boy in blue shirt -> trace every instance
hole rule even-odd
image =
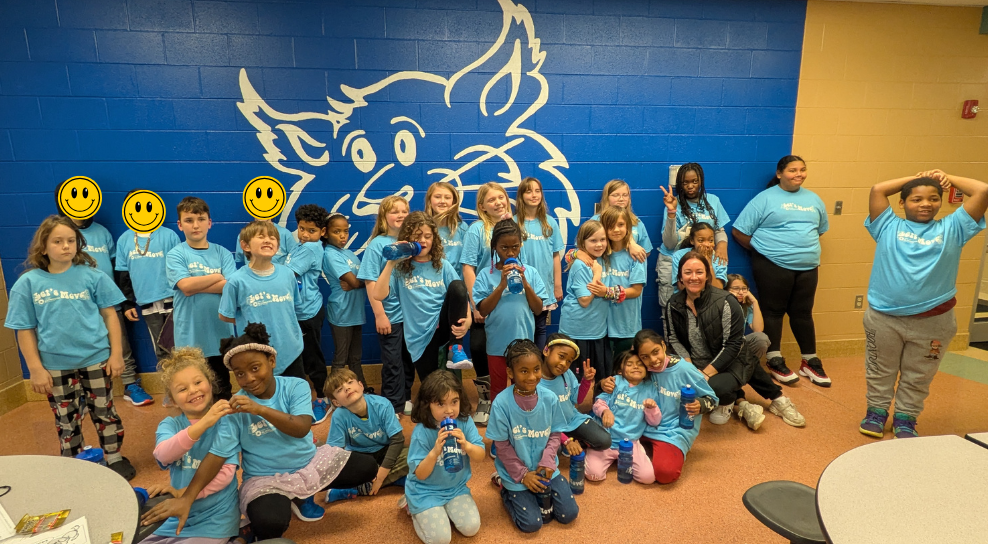
[[[892,429],[896,438],[918,437],[915,426],[944,353],[957,331],[954,309],[959,258],[964,245],[986,227],[984,217],[988,202],[988,185],[980,181],[947,174],[940,170],[932,170],[915,175],[886,181],[872,187],[869,200],[869,214],[865,226],[877,244],[868,292],[868,306],[864,315],[866,350],[867,414],[858,428],[862,434],[882,438],[894,394],[895,406]],[[934,219],[941,207],[943,190],[955,186],[966,196],[962,207],[940,220]],[[904,212],[904,220],[892,212],[887,197],[900,192],[900,205]]]
[[[111,280],[115,280],[113,261],[115,257],[115,244],[112,235],[106,228],[92,219],[79,220],[69,217],[74,224],[79,227],[85,241],[84,251],[96,260],[98,270],[106,274]],[[137,372],[137,366],[128,339],[122,307],[118,306],[115,309],[120,323],[122,356],[124,361],[124,371],[121,378],[125,391],[124,398],[137,406],[149,405],[154,402],[153,398],[143,390]],[[61,210],[61,206],[57,206],[59,215],[67,217]],[[56,190],[56,202],[61,188],[61,184]]]
[[[372,455],[380,467],[374,481],[353,490],[331,490],[327,495],[327,501],[334,501],[343,498],[351,498],[356,495],[376,495],[382,486],[393,484],[403,486],[408,473],[407,458],[408,448],[403,445],[405,441],[402,427],[390,401],[383,397],[375,395],[364,395],[364,387],[353,372],[348,369],[340,369],[333,372],[326,381],[324,394],[331,399],[334,407],[331,426],[327,439],[327,445]]]
[[[276,253],[272,260],[275,264],[285,264],[287,257],[294,248],[298,245],[298,241],[288,229],[270,220],[260,220],[264,222],[270,223],[277,229],[279,237],[279,245]],[[249,256],[245,257],[245,252],[241,246],[239,236],[235,244],[235,248],[234,257],[237,264],[245,264],[249,262]]]
[[[127,230],[117,239],[115,269],[120,272],[119,287],[127,299],[121,305],[128,321],[137,322],[142,315],[148,328],[157,361],[163,359],[174,345],[172,312],[174,291],[167,281],[165,257],[170,250],[181,243],[177,233],[163,226],[148,234]]]
[[[328,213],[323,207],[313,204],[306,204],[298,208],[295,215],[298,225],[299,244],[292,249],[285,261],[285,265],[294,272],[299,288],[300,301],[297,310],[297,320],[303,336],[302,362],[305,373],[311,382],[313,402],[313,425],[322,423],[328,415],[328,404],[325,398],[320,398],[318,393],[323,391],[327,375],[327,369],[322,347],[322,327],[326,314],[326,309],[317,283],[323,272],[323,260]]]
[[[301,358],[303,347],[302,334],[297,318],[299,291],[295,275],[289,268],[272,262],[279,246],[279,232],[270,221],[255,221],[242,228],[240,236],[240,244],[248,260],[248,266],[242,267],[228,277],[221,296],[218,312],[220,321],[235,323],[237,331],[244,331],[248,323],[264,323],[271,337],[271,346],[278,352],[274,375],[296,377],[306,381]]]
[[[201,349],[217,380],[217,387],[213,398],[229,400],[232,392],[229,370],[225,367],[219,348],[220,340],[233,335],[233,326],[216,319],[222,292],[229,276],[237,271],[231,252],[220,245],[208,243],[207,234],[212,225],[208,204],[199,198],[190,196],[184,198],[177,206],[178,228],[185,236],[186,242],[170,250],[166,256],[166,275],[169,286],[174,289],[174,328],[175,346],[193,346]]]

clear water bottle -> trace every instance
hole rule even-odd
[[[691,385],[687,384],[681,388],[679,418],[679,426],[684,429],[693,429],[695,416],[688,413],[686,409],[686,405],[696,401],[696,391]]]
[[[620,483],[625,484],[631,483],[633,478],[633,444],[629,439],[625,438],[619,444],[619,452],[617,464],[618,468],[617,476]]]
[[[382,251],[382,256],[387,260],[396,260],[408,257],[413,257],[419,254],[422,249],[421,245],[417,242],[401,241],[385,246]]]
[[[573,494],[581,494],[584,492],[585,482],[585,461],[586,453],[582,452],[578,454],[570,456],[570,486]]]
[[[544,490],[536,494],[539,503],[543,524],[546,524],[552,521],[553,517],[552,492],[550,481],[542,479],[540,482],[545,488]]]
[[[507,287],[509,292],[513,294],[519,294],[523,292],[524,288],[521,271],[516,270],[510,270],[507,276]],[[512,264],[517,266],[521,266],[521,263],[515,258],[508,258],[502,264],[507,265]]]
[[[445,470],[450,473],[456,473],[460,471],[464,468],[463,456],[455,437],[451,435],[447,437],[443,446],[442,455],[443,465]],[[457,428],[456,420],[450,418],[445,418],[441,423],[442,430],[451,431]]]
[[[94,448],[91,446],[86,446],[82,452],[75,457],[78,459],[93,462],[103,466],[107,466],[104,455],[104,451],[100,448]]]

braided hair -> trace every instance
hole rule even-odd
[[[706,211],[713,218],[715,231],[718,229],[716,212],[713,207],[709,202],[706,195],[703,170],[700,164],[692,162],[681,165],[677,173],[675,189],[680,208],[687,220],[687,224],[695,223],[697,219],[693,210],[688,200],[683,186],[686,173],[693,172],[697,175],[698,183],[697,203],[699,208]]]
[[[496,223],[492,230],[490,243],[491,253],[491,271],[493,271],[496,261],[495,259],[497,255],[496,246],[501,237],[513,235],[518,236],[520,242],[524,236],[522,229],[516,222],[511,219],[505,219]]]
[[[542,352],[532,340],[526,339],[517,339],[510,342],[507,347],[504,355],[506,364],[508,368],[513,368],[514,363],[526,355],[531,355],[536,356],[541,365],[543,359]]]

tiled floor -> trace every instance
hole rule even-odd
[[[580,518],[570,526],[548,525],[537,535],[525,536],[512,526],[489,479],[494,466],[489,458],[474,468],[471,486],[482,516],[482,531],[468,542],[485,543],[527,540],[535,541],[565,539],[572,543],[611,541],[644,541],[732,543],[769,543],[785,541],[757,522],[743,507],[740,496],[752,485],[769,480],[793,480],[815,487],[819,476],[830,461],[847,450],[874,440],[856,432],[865,408],[863,358],[830,359],[826,364],[835,386],[821,390],[803,380],[786,391],[806,417],[808,424],[803,430],[789,427],[770,414],[760,431],[753,433],[736,420],[722,426],[704,425],[679,482],[666,486],[620,485],[612,475],[604,483],[588,483],[586,493],[579,497]],[[988,430],[988,421],[983,416],[988,396],[988,363],[966,354],[950,354],[932,386],[932,393],[918,427],[921,434],[958,434]],[[409,519],[395,507],[400,491],[386,488],[379,496],[332,504],[321,522],[307,524],[294,520],[287,536],[302,544],[341,541],[381,540],[389,542],[418,542]],[[45,403],[30,403],[0,417],[0,454],[58,454],[53,418]],[[166,480],[166,473],[158,470],[151,456],[156,425],[166,414],[158,396],[156,405],[142,408],[119,404],[126,428],[125,453],[139,470],[133,484],[139,486]],[[316,428],[317,437],[324,440],[330,424],[324,423]],[[85,424],[86,440],[94,444],[95,435],[91,425]],[[408,436],[412,427],[407,419],[403,422]],[[454,542],[469,541],[457,535]]]

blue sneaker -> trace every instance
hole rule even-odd
[[[359,494],[357,488],[353,488],[349,489],[330,489],[326,495],[326,502],[329,503],[356,498]]]
[[[130,402],[136,406],[142,406],[149,405],[154,403],[154,399],[142,388],[138,382],[131,383],[125,387],[124,399]]]
[[[449,354],[446,365],[447,369],[454,370],[464,370],[474,368],[472,361],[467,357],[461,344],[455,344],[450,347]]]
[[[292,501],[291,506],[293,513],[301,520],[307,522],[313,522],[321,520],[325,514],[325,509],[315,504],[314,497],[310,497],[300,504]]]
[[[318,425],[326,420],[330,412],[327,407],[328,405],[326,399],[317,399],[312,402],[313,417],[312,426]]]

